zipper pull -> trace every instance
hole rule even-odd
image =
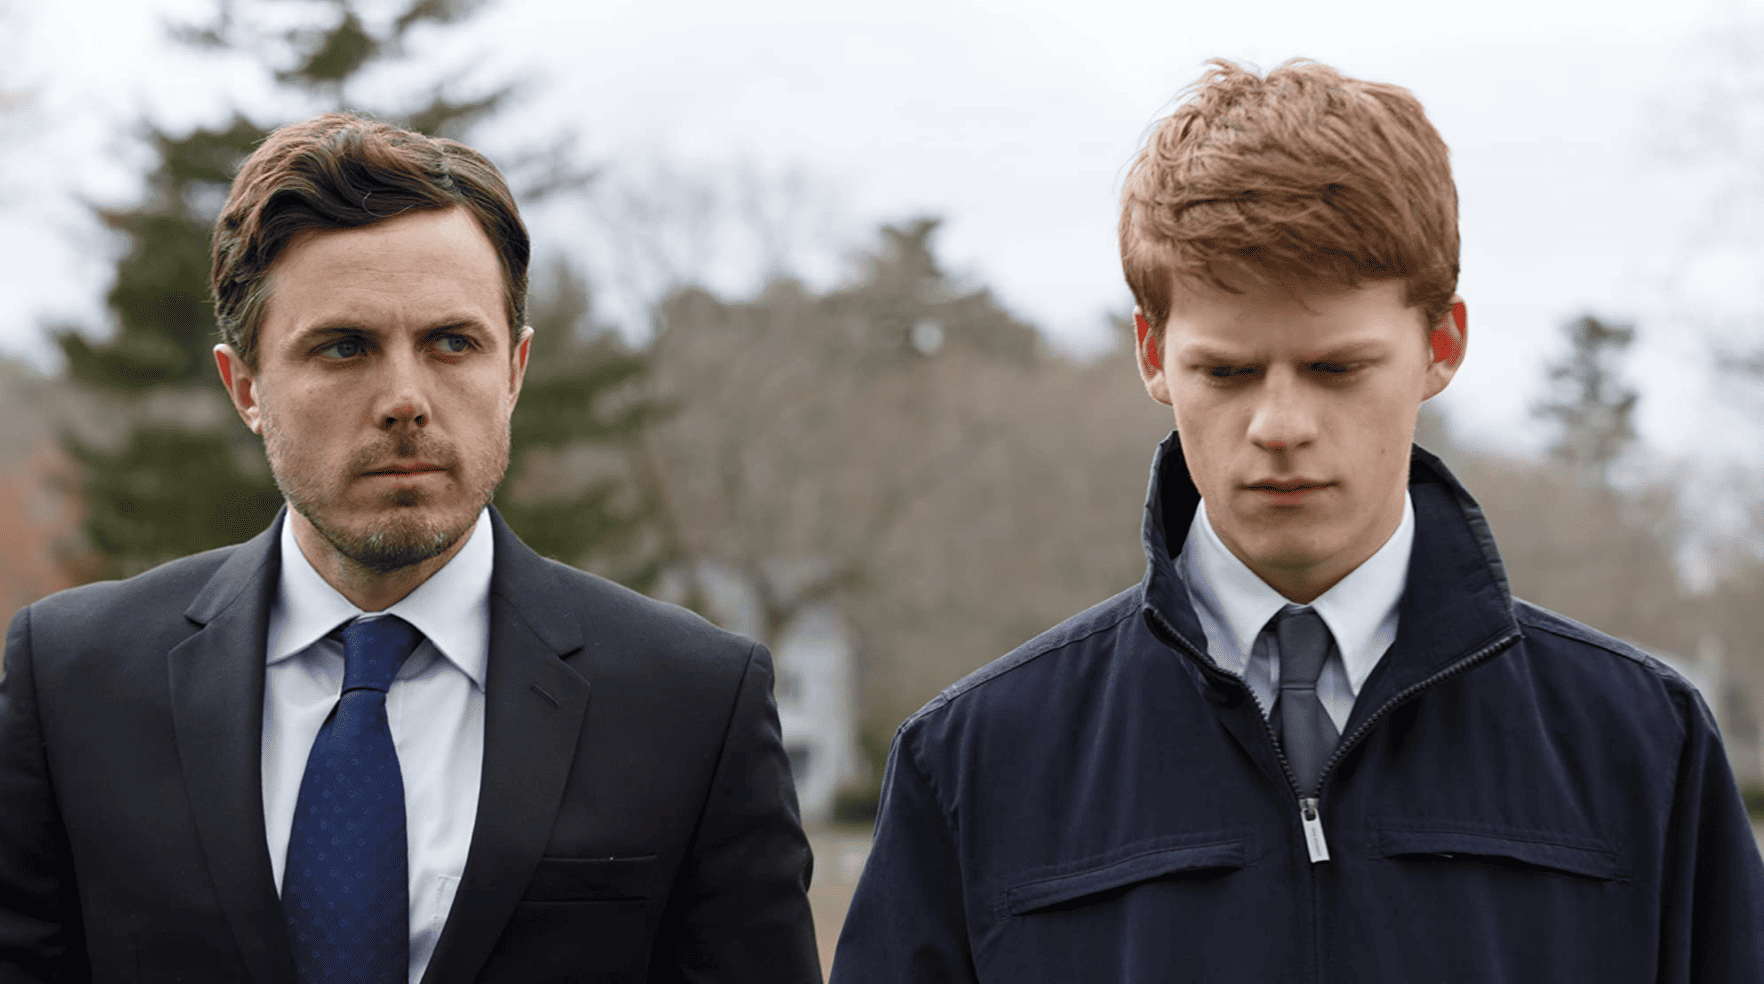
[[[1316,797],[1300,798],[1301,820],[1311,863],[1318,863],[1330,860],[1329,852],[1320,817],[1319,802]]]

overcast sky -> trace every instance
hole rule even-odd
[[[1526,410],[1542,391],[1542,362],[1557,349],[1556,325],[1583,311],[1637,322],[1642,336],[1629,370],[1643,389],[1642,427],[1649,444],[1675,452],[1698,451],[1731,435],[1733,394],[1712,383],[1705,339],[1689,328],[1688,310],[1745,309],[1760,298],[1751,242],[1711,246],[1715,180],[1661,151],[1680,128],[1722,36],[1757,18],[1732,0],[1499,0],[1475,4],[1219,2],[755,2],[505,0],[448,49],[452,58],[469,49],[488,74],[539,74],[544,81],[493,138],[542,143],[555,132],[579,132],[587,160],[615,169],[661,160],[692,168],[800,169],[823,194],[848,246],[876,222],[942,215],[941,256],[1070,352],[1097,351],[1105,312],[1129,308],[1113,237],[1119,181],[1141,135],[1214,55],[1271,66],[1293,55],[1315,57],[1354,75],[1402,84],[1418,94],[1452,150],[1461,201],[1464,293],[1471,311],[1471,359],[1442,401],[1460,432],[1486,444],[1535,449],[1543,434]],[[29,159],[1,161],[0,351],[54,369],[39,324],[57,318],[98,326],[110,257],[74,197],[127,202],[147,161],[129,138],[129,121],[144,111],[176,127],[217,121],[228,97],[260,107],[271,98],[259,75],[196,62],[163,44],[157,22],[169,11],[202,12],[203,0],[61,0],[32,9],[12,0],[27,29],[0,45],[37,97],[37,120],[6,135]],[[539,249],[568,251],[594,212],[558,207],[534,221]]]

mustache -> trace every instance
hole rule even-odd
[[[359,474],[383,467],[390,462],[413,459],[452,469],[458,465],[458,456],[451,446],[430,436],[424,431],[389,434],[386,440],[361,449],[351,455],[346,465],[350,474]]]

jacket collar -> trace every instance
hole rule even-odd
[[[1388,699],[1422,683],[1518,631],[1508,580],[1483,512],[1464,487],[1437,457],[1415,445],[1411,453],[1409,488],[1417,523],[1406,585],[1400,606],[1398,634],[1390,655],[1382,661],[1356,699],[1354,719],[1358,719]],[[1160,446],[1152,467],[1141,539],[1149,562],[1141,589],[1147,617],[1158,616],[1195,655],[1207,663],[1205,637],[1176,560],[1200,501],[1181,451],[1179,436],[1173,432]]]

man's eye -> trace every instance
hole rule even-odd
[[[437,346],[443,351],[450,354],[462,354],[473,348],[473,342],[464,336],[453,334],[440,336],[437,340]]]
[[[1350,372],[1352,367],[1344,364],[1325,362],[1318,362],[1310,365],[1312,369],[1319,372],[1332,375],[1341,375]]]
[[[319,354],[328,358],[340,360],[346,360],[362,354],[365,349],[360,340],[351,338],[345,338],[332,343],[320,349]]]
[[[1209,374],[1215,378],[1223,379],[1252,374],[1256,370],[1252,367],[1222,366],[1217,366],[1209,368]]]

